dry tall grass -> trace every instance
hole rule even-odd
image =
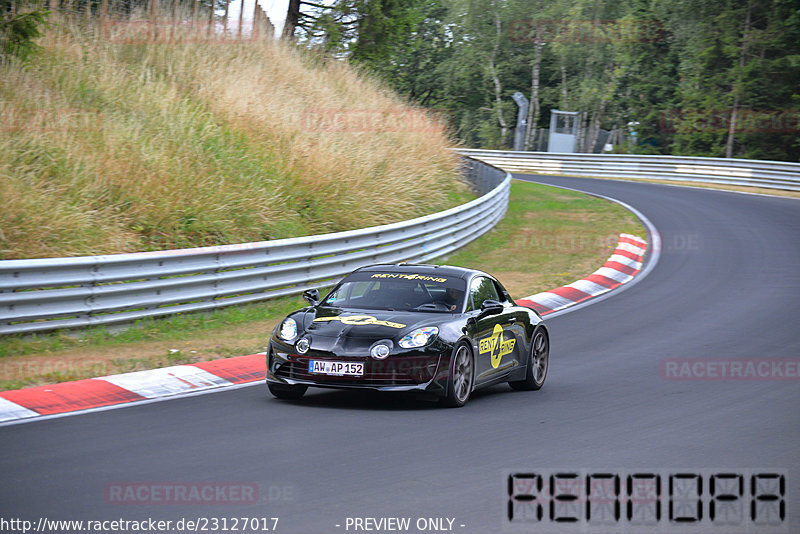
[[[409,107],[379,84],[340,61],[328,60],[275,42],[209,42],[204,38],[143,42],[104,38],[95,27],[58,25],[42,39],[43,53],[27,66],[7,64],[0,67],[0,259],[99,254],[245,242],[357,228],[402,220],[444,209],[464,201],[468,193],[458,178],[447,132],[437,120]]]

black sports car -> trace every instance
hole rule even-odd
[[[519,390],[538,390],[544,384],[549,360],[549,336],[542,318],[534,310],[516,305],[505,289],[495,278],[481,271],[448,266],[397,264],[364,267],[349,274],[320,301],[318,290],[305,291],[304,296],[311,306],[292,313],[276,327],[269,342],[266,381],[271,394],[282,399],[298,399],[311,386],[333,388],[362,388],[386,391],[421,391],[439,396],[448,406],[464,406],[474,389],[504,382]]]

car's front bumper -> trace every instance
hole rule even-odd
[[[301,355],[286,350],[271,344],[267,353],[267,371],[266,380],[270,383],[290,385],[305,385],[324,388],[363,389],[382,391],[421,391],[442,395],[446,394],[446,371],[449,367],[449,351],[445,350],[423,352],[419,351],[412,351],[407,355],[392,355],[383,360],[377,360],[368,356],[350,356],[311,352]],[[321,360],[351,362],[360,362],[364,364],[364,373],[361,377],[314,374],[309,371],[309,360]]]

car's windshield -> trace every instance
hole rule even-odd
[[[374,309],[406,311],[447,312],[462,312],[466,286],[466,282],[462,279],[434,274],[386,272],[359,272],[350,275],[323,299],[322,304],[344,308]]]

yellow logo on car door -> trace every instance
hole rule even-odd
[[[515,339],[504,339],[502,326],[496,324],[491,335],[480,340],[479,345],[479,351],[481,355],[489,353],[491,357],[491,364],[493,368],[498,368],[503,356],[512,352],[515,345]]]

